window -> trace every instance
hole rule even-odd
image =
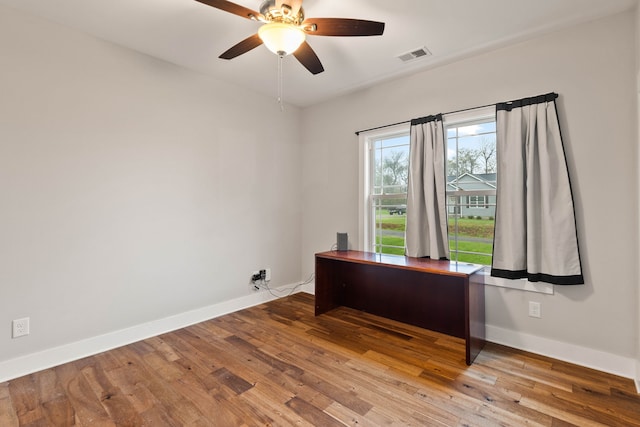
[[[468,112],[462,117],[445,117],[445,129],[447,141],[447,204],[450,259],[454,260],[487,265],[491,264],[495,210],[496,179],[497,175],[496,150],[496,130],[495,115],[492,111],[481,112],[474,110]]]
[[[472,117],[458,118],[454,121],[445,119],[445,130],[447,137],[447,203],[450,256],[451,260],[490,265],[491,261],[495,210],[496,168],[495,114],[491,108],[488,112],[477,113]],[[364,216],[368,219],[363,228],[365,250],[378,253],[404,254],[409,153],[409,125],[370,134],[364,138],[365,161],[368,170],[364,204]]]
[[[495,106],[462,112],[446,114],[444,120],[447,143],[447,198],[448,228],[451,260],[490,266],[493,247],[497,178]],[[360,248],[370,252],[396,254],[404,254],[404,243],[410,134],[409,124],[402,124],[360,134]],[[486,267],[485,284],[550,294],[553,294],[553,286],[540,282],[534,283],[523,280],[508,280],[487,276],[490,268]]]
[[[486,196],[468,196],[468,201],[469,199],[468,206],[470,208],[488,208],[488,197]]]
[[[409,152],[409,126],[400,127],[369,135],[365,138],[364,145],[365,157],[363,161],[366,165],[367,172],[365,178],[367,183],[364,196],[364,215],[367,219],[364,226],[363,247],[368,251],[379,253],[397,254],[404,255]]]

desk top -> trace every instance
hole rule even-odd
[[[398,255],[382,254],[367,252],[348,250],[350,251],[332,251],[317,253],[316,257],[352,262],[363,264],[392,266],[397,268],[446,275],[466,277],[484,268],[485,266],[456,261],[440,260],[434,260],[426,258],[416,258]]]

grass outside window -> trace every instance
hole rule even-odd
[[[456,222],[455,218],[449,218],[449,235],[454,236],[457,230],[458,239],[456,247],[456,239],[449,238],[450,246],[451,260],[476,264],[491,265],[491,259],[493,240],[494,220],[487,218],[480,219],[458,218]],[[378,210],[378,227],[376,231],[376,246],[380,253],[404,255],[404,236],[384,234],[388,231],[396,233],[405,231],[406,225],[406,215],[391,215],[385,210]]]

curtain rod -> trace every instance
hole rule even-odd
[[[537,96],[535,97],[524,98],[517,100],[515,100],[504,103],[494,103],[476,107],[472,107],[453,111],[445,113],[442,113],[442,115],[447,115],[452,114],[469,111],[476,109],[484,108],[497,105],[498,104],[508,104],[520,101],[534,99],[541,97]],[[381,129],[411,122],[411,120],[407,120],[399,122],[380,126],[358,131],[354,132],[358,137],[360,133],[365,132]],[[541,96],[553,95],[553,99],[557,98],[558,94],[554,92],[549,93]]]
[[[354,133],[359,136],[360,133],[374,130],[383,129],[389,127],[395,126],[400,124],[411,123],[411,118],[410,120],[406,120],[404,121],[386,125],[384,125],[363,130],[357,131]],[[446,115],[451,114],[468,111],[481,108],[485,108],[497,104],[489,104],[482,106],[463,109],[458,110],[445,113],[442,113],[442,115]]]

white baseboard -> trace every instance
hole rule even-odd
[[[635,384],[637,392],[640,394],[640,361],[639,359],[636,363],[636,367]]]
[[[0,383],[16,378],[96,354],[191,325],[272,300],[278,298],[266,291],[261,291],[243,297],[194,310],[94,337],[4,361],[0,361]],[[308,285],[304,285],[294,290],[295,292],[308,290]],[[291,289],[296,285],[287,285],[273,290],[286,289]],[[311,288],[313,292],[313,284]]]
[[[307,284],[300,287],[300,291],[314,295],[315,295],[315,283],[313,282],[308,284]]]
[[[637,375],[639,363],[634,359],[621,356],[589,348],[527,334],[490,325],[486,325],[486,337],[487,341],[531,352],[605,372],[631,379],[635,379],[636,387],[640,393],[639,381]]]

